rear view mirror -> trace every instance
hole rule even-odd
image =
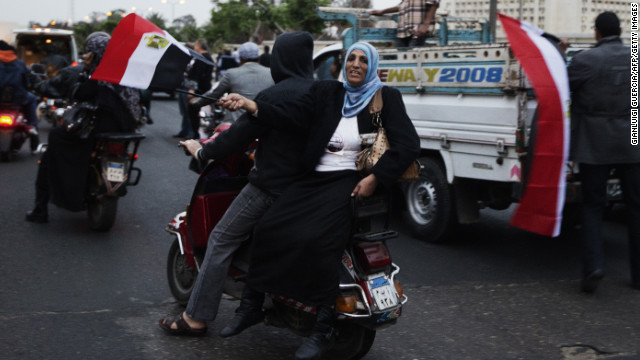
[[[42,76],[46,76],[46,69],[44,65],[35,63],[30,66],[30,68],[32,73],[36,75]]]

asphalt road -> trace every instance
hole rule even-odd
[[[166,279],[166,259],[172,238],[162,229],[186,205],[197,175],[187,170],[187,159],[171,136],[178,131],[180,122],[176,101],[158,97],[153,102],[151,113],[156,122],[141,129],[148,136],[141,145],[138,165],[142,170],[141,183],[120,200],[116,224],[109,233],[91,232],[85,213],[73,213],[50,206],[50,224],[42,225],[24,222],[24,213],[33,206],[36,159],[24,148],[13,162],[0,165],[0,359],[274,359],[291,359],[302,339],[286,330],[259,325],[231,339],[218,338],[217,333],[232,316],[237,303],[227,299],[222,303],[218,319],[209,325],[209,335],[196,339],[166,337],[156,325],[162,316],[182,311],[171,296]],[[397,325],[380,331],[366,360],[466,359],[640,359],[640,291],[630,289],[625,225],[620,221],[625,208],[616,207],[606,227],[606,276],[596,294],[586,295],[579,292],[578,232],[554,239],[535,236],[507,226],[510,210],[500,212],[484,210],[481,223],[462,227],[455,241],[440,245],[426,243],[403,232],[405,226],[396,218],[393,223],[402,235],[389,243],[394,260],[401,268],[400,277],[409,300]],[[45,134],[50,127],[46,123],[40,127]]]

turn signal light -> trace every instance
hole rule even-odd
[[[13,118],[10,116],[6,115],[2,115],[1,117],[0,115],[0,125],[8,126],[13,125]]]
[[[336,300],[336,309],[338,312],[349,313],[354,313],[356,310],[356,304],[357,300],[356,296],[351,295],[340,295]]]
[[[138,154],[129,153],[129,159],[133,161],[137,161],[138,159]]]
[[[402,298],[403,296],[403,288],[399,281],[395,281],[394,284],[396,291],[399,297]]]

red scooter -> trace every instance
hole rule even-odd
[[[354,202],[354,216],[357,221],[349,243],[343,253],[340,277],[340,293],[336,300],[336,323],[337,335],[335,347],[325,357],[329,359],[360,359],[369,351],[374,341],[377,330],[395,324],[407,299],[397,278],[400,269],[392,260],[385,240],[397,237],[397,232],[388,229],[386,225],[382,231],[370,231],[370,220],[373,216],[388,215],[388,200],[384,197],[373,197],[364,202]],[[253,164],[249,154],[243,153],[224,160],[209,163],[201,173],[186,211],[178,214],[166,227],[166,231],[176,236],[168,255],[167,272],[170,289],[179,304],[186,306],[205,253],[209,235],[235,197],[247,182],[247,175]],[[315,321],[315,308],[284,297],[268,294],[264,306],[266,310],[265,324],[287,328],[299,335],[308,335]],[[248,242],[235,253],[224,288],[225,293],[237,299],[241,297],[242,289],[248,270]]]
[[[13,155],[13,152],[17,152],[21,148],[23,144],[30,136],[26,118],[25,117],[20,110],[8,105],[0,105],[0,160],[4,162],[10,161]]]

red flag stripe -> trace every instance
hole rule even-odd
[[[92,77],[109,82],[115,83],[119,83],[126,71],[129,59],[138,46],[143,35],[150,32],[155,32],[163,36],[166,36],[164,31],[152,23],[141,18],[135,14],[130,14],[123,18],[114,30],[110,44],[117,44],[117,46],[108,46],[102,59],[108,59],[108,61],[102,61],[100,65],[95,71]]]
[[[565,164],[567,160],[569,144],[568,135],[568,106],[569,96],[568,79],[563,59],[553,45],[541,36],[541,30],[504,15],[498,14],[512,49],[522,66],[533,86],[538,103],[538,134],[533,149],[534,154],[526,187],[519,205],[511,221],[511,225],[547,236],[557,236],[560,231],[565,190]]]

